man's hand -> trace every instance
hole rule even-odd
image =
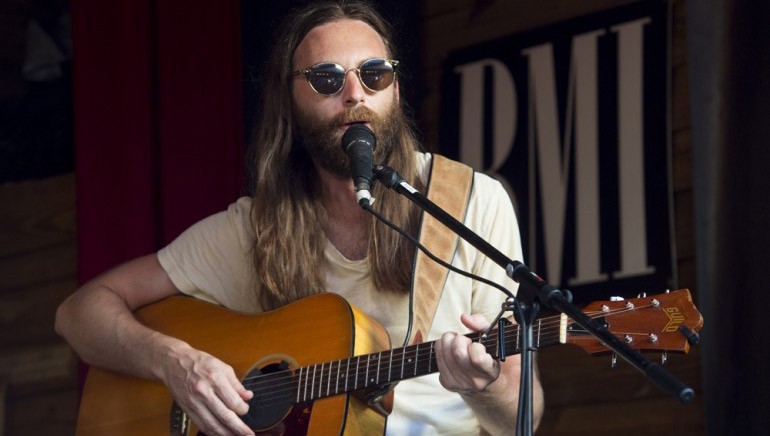
[[[436,342],[436,357],[440,373],[439,380],[446,389],[465,394],[482,391],[500,376],[500,362],[488,354],[484,346],[477,342],[473,342],[468,338],[460,334],[452,332],[447,332],[442,335],[441,339]],[[485,331],[489,325],[488,321],[481,315],[468,316],[463,314],[460,319],[465,326],[475,331]]]
[[[216,358],[204,352],[187,347],[181,350],[175,350],[163,363],[163,380],[178,404],[192,420],[199,430],[209,435],[254,435],[254,432],[237,416],[247,414],[249,405],[245,402],[252,398],[253,393],[245,389],[236,376],[233,368]]]

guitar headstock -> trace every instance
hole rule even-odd
[[[640,351],[674,352],[687,353],[690,347],[690,342],[697,339],[697,333],[703,325],[703,317],[693,303],[689,290],[682,289],[673,292],[620,301],[600,301],[589,304],[583,310],[589,317],[600,320],[607,325],[608,330],[631,347]],[[579,346],[594,355],[610,354],[610,350],[594,337],[583,331],[581,327],[569,320],[567,330],[567,342]]]

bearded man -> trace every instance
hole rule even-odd
[[[58,308],[56,327],[85,361],[94,366],[162,382],[196,427],[207,434],[255,434],[240,417],[246,415],[253,395],[225,362],[174,337],[153,330],[135,320],[135,309],[183,293],[241,312],[262,313],[324,291],[338,294],[383,325],[394,345],[408,342],[415,246],[357,206],[348,160],[340,146],[341,135],[354,124],[365,124],[378,136],[373,161],[387,165],[416,187],[427,187],[434,156],[421,152],[399,96],[398,62],[388,25],[372,7],[362,2],[342,1],[313,4],[293,12],[281,28],[265,73],[262,110],[251,146],[252,196],[241,198],[226,210],[200,221],[162,250],[114,268],[83,286]],[[448,273],[430,331],[421,333],[425,340],[435,340],[435,355],[439,373],[401,381],[395,388],[394,407],[387,421],[388,434],[512,434],[517,413],[520,361],[517,355],[500,362],[461,333],[484,330],[500,309],[504,295],[482,283],[455,273]],[[487,176],[475,174],[464,223],[513,259],[522,259],[517,221],[510,201],[500,184]],[[420,221],[419,211],[406,200],[379,185],[374,186],[375,208],[394,223],[416,236]],[[503,270],[462,241],[452,255],[454,266],[516,289]],[[534,384],[535,425],[542,415],[542,392],[536,376]],[[431,186],[456,182],[430,178]]]

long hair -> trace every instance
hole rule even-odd
[[[294,11],[280,28],[265,70],[262,110],[254,132],[250,149],[251,190],[254,199],[251,214],[256,237],[253,246],[253,260],[257,278],[261,287],[260,303],[265,310],[273,309],[305,296],[325,291],[324,250],[327,241],[322,228],[325,217],[316,182],[318,175],[309,156],[293,135],[294,115],[292,111],[291,75],[295,50],[308,32],[319,25],[344,19],[359,20],[369,25],[381,36],[391,58],[395,57],[391,30],[386,22],[369,4],[359,1],[339,1],[314,4]],[[408,292],[414,255],[414,245],[372,217],[369,227],[369,240],[367,260],[375,287],[383,292]],[[414,152],[419,148],[411,121],[405,114],[401,103],[397,101],[394,113],[397,132],[395,143],[387,163],[413,185],[419,186]],[[406,200],[376,184],[372,193],[377,200],[375,207],[393,222],[415,235],[417,226],[417,211]]]

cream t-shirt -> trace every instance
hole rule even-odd
[[[251,249],[254,233],[250,219],[251,198],[243,197],[223,211],[196,223],[169,245],[158,252],[160,263],[176,286],[186,294],[242,312],[256,313],[261,311],[258,298],[259,284],[253,271]],[[479,426],[470,409],[458,394],[446,390],[439,384],[438,373],[399,382],[395,389],[395,407],[387,422],[387,435],[466,435],[479,433]],[[330,242],[325,249],[327,291],[341,295],[381,324],[388,332],[394,347],[402,347],[409,320],[408,296],[387,292],[378,292],[373,285],[366,260],[348,260]],[[517,220],[510,199],[500,183],[484,174],[475,173],[473,188],[464,224],[511,259],[523,260]],[[425,341],[437,340],[445,331],[469,333],[460,321],[460,314],[482,314],[491,320],[498,314],[505,295],[495,289],[450,271],[439,303],[432,327]],[[453,266],[496,282],[515,293],[518,285],[505,275],[505,271],[466,242],[461,240],[452,262]],[[431,155],[417,153],[422,182],[427,182]]]

